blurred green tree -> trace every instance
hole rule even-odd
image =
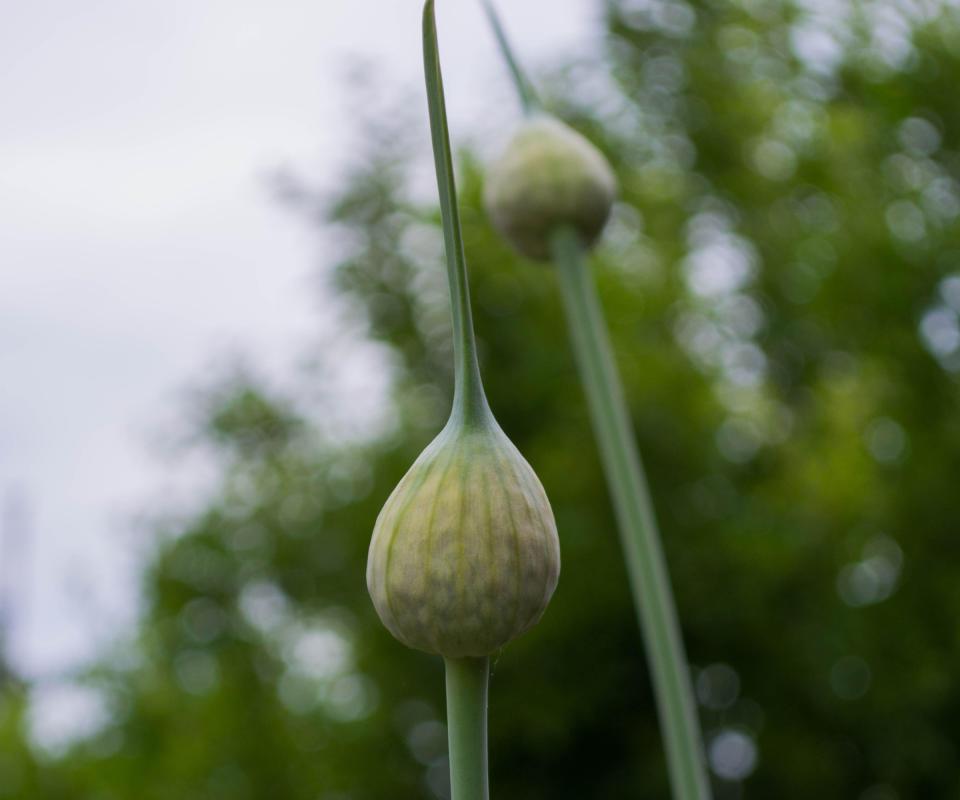
[[[604,52],[555,71],[547,82],[559,112],[604,148],[622,179],[622,200],[595,264],[665,536],[719,798],[930,800],[960,793],[958,515],[960,328],[960,14],[936,2],[802,3],[607,0]],[[207,508],[186,520],[167,522],[147,575],[142,625],[123,659],[105,661],[87,681],[101,687],[111,712],[108,725],[48,766],[48,788],[31,789],[32,756],[18,744],[2,751],[28,787],[15,796],[155,800],[387,800],[445,794],[441,663],[401,647],[382,629],[365,594],[364,565],[370,530],[384,498],[444,419],[451,384],[446,299],[435,208],[416,199],[420,123],[392,110],[371,119],[364,149],[335,197],[305,208],[339,236],[341,256],[328,275],[343,303],[390,358],[390,415],[364,438],[337,436],[310,398],[278,397],[247,376],[220,382],[201,405],[197,437],[216,457],[223,477]],[[482,211],[480,158],[468,150],[461,159],[461,198],[486,383],[498,419],[538,472],[554,504],[565,559],[560,587],[541,625],[507,649],[495,664],[491,710],[492,784],[500,799],[666,797],[667,791],[651,696],[608,503],[567,344],[553,276],[548,269],[520,262],[498,241]],[[0,737],[10,740],[16,695],[9,687],[0,706]]]

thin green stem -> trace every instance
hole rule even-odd
[[[618,522],[631,587],[644,639],[647,658],[654,686],[674,797],[678,800],[706,800],[711,797],[699,727],[676,610],[649,492],[596,289],[576,233],[563,229],[552,237],[552,253],[556,263],[571,337]]]
[[[439,192],[452,311],[455,373],[454,415],[467,424],[479,422],[489,413],[480,378],[470,299],[469,288],[446,113],[433,0],[426,0],[423,15],[423,33],[424,65],[434,158]]]
[[[441,208],[454,334],[455,386],[453,417],[468,425],[482,421],[489,413],[480,378],[466,267],[446,113],[433,0],[426,0],[423,17],[424,64],[433,148]],[[445,658],[452,800],[488,800],[487,731],[487,699],[489,675],[489,658]]]
[[[446,672],[447,714],[452,800],[488,800],[487,714],[489,671],[489,658],[445,658]]]
[[[514,86],[518,94],[524,113],[529,115],[538,110],[541,104],[532,83],[527,77],[521,66],[513,50],[492,0],[481,0],[483,6],[503,57],[509,69]]]

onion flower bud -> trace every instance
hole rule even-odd
[[[534,471],[490,415],[478,425],[464,425],[454,418],[420,456],[387,501],[376,523],[369,553],[367,576],[368,588],[380,618],[393,635],[408,646],[447,657],[484,656],[495,652],[539,621],[557,585],[560,560],[559,543],[550,504]]]
[[[485,203],[496,228],[520,253],[535,260],[547,260],[550,256],[550,237],[559,228],[573,228],[585,246],[591,246],[601,233],[608,219],[616,194],[616,179],[604,155],[582,135],[553,117],[538,113],[522,124],[488,172],[485,189]]]
[[[537,623],[556,588],[560,566],[559,542],[550,503],[535,473],[496,422],[485,397],[480,376],[440,72],[432,0],[427,0],[424,17],[425,66],[435,161],[442,216],[453,328],[454,378],[453,408],[448,423],[410,468],[386,502],[374,526],[367,562],[367,585],[377,613],[392,635],[411,647],[444,656],[448,660],[487,657]]]

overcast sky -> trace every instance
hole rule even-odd
[[[0,575],[11,572],[18,591],[11,653],[19,667],[34,676],[56,673],[88,658],[133,618],[137,568],[130,516],[171,481],[170,465],[157,462],[148,443],[177,410],[185,389],[226,354],[244,353],[274,373],[288,369],[316,322],[307,279],[320,258],[317,234],[271,200],[262,176],[282,164],[332,181],[348,149],[352,123],[345,115],[343,79],[349,56],[371,60],[396,91],[421,92],[419,7],[417,0],[228,0],[103,0],[97,3],[35,0],[5,5],[0,33],[0,494],[19,499],[19,515],[30,535],[22,560],[0,549]],[[475,0],[439,0],[439,25],[454,132],[487,114],[489,98],[505,96],[505,77]],[[598,3],[587,0],[504,2],[504,18],[520,50],[533,66],[590,46],[598,34]],[[177,469],[177,487],[202,486],[201,475]]]

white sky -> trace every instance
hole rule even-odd
[[[14,491],[27,498],[30,535],[27,560],[16,566],[18,595],[11,648],[16,665],[36,677],[78,664],[129,623],[136,603],[136,555],[129,516],[171,480],[170,467],[151,456],[148,440],[176,413],[184,389],[226,353],[245,352],[275,373],[288,368],[317,322],[308,279],[321,255],[317,234],[272,200],[262,181],[265,171],[285,163],[332,181],[345,156],[351,131],[342,89],[345,55],[369,58],[399,91],[421,87],[419,0],[272,0],[103,0],[97,3],[35,0],[4,4],[0,34],[0,493]],[[504,97],[506,78],[475,0],[439,0],[438,17],[454,134],[488,113],[490,97]],[[589,0],[502,2],[505,23],[531,66],[588,47],[598,34],[599,3]],[[179,486],[202,485],[202,475],[178,468]]]

